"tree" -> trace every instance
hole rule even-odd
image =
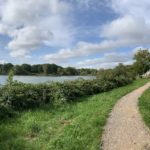
[[[57,74],[57,69],[60,68],[60,67],[55,64],[49,64],[48,66],[48,70],[49,74]]]
[[[19,75],[38,75],[42,74],[49,75],[96,75],[98,72],[98,70],[94,69],[90,69],[86,68],[78,69],[71,67],[64,68],[55,64],[39,64],[33,65],[27,64],[17,65],[13,65],[10,63],[6,63],[8,64],[0,64],[0,74],[8,74],[10,70],[14,70],[14,74]]]
[[[43,64],[42,66],[44,74],[47,75],[48,75],[48,64]]]
[[[57,74],[60,75],[64,75],[64,69],[62,68],[58,68],[57,70]]]
[[[43,70],[42,65],[38,65],[37,68],[37,73],[40,74],[44,71]]]
[[[135,60],[134,67],[137,74],[141,75],[148,71],[150,68],[150,53],[148,49],[143,49],[145,50],[140,50],[135,54],[134,58]]]
[[[14,74],[13,70],[10,70],[9,75],[8,73],[7,84],[5,85],[8,85],[10,87],[13,83],[13,78]]]
[[[97,75],[98,71],[99,70],[86,68],[80,68],[82,69],[78,69],[79,76],[80,75]]]
[[[39,65],[32,65],[31,69],[31,73],[36,73],[34,74],[38,73],[39,69]]]
[[[65,68],[65,75],[78,75],[78,73],[77,69],[76,69],[72,67],[69,67]]]
[[[14,69],[13,68],[13,65],[10,63],[6,63],[5,65],[4,63],[2,67],[1,65],[1,73],[4,74],[8,74],[10,70]]]
[[[24,70],[29,73],[31,72],[31,65],[27,64],[22,64],[21,66],[23,70]]]
[[[14,67],[14,73],[17,75],[27,75],[28,73],[21,67],[23,66],[17,65]]]

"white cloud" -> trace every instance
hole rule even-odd
[[[8,45],[8,47],[11,51],[10,55],[15,57],[22,56],[23,56],[30,53],[33,50],[38,47],[42,45],[56,46],[64,46],[68,45],[72,42],[74,30],[73,31],[72,26],[69,22],[69,18],[68,16],[71,9],[70,5],[68,3],[58,0],[46,0],[48,1],[42,0],[9,0],[3,1],[1,0],[0,3],[1,4],[0,9],[0,33],[6,35],[8,35],[12,39]]]
[[[103,68],[107,69],[108,68],[112,68],[116,67],[119,63],[121,63],[125,65],[130,65],[134,63],[134,59],[133,59],[135,54],[137,53],[139,49],[147,49],[147,48],[140,46],[138,47],[137,47],[133,49],[128,52],[124,53],[126,52],[118,52],[120,53],[115,52],[105,53],[103,56],[103,57],[91,59],[87,59],[79,62],[76,64],[74,64],[75,67],[80,68],[95,68],[99,69]],[[148,49],[149,50],[150,52],[150,49]]]
[[[0,60],[0,64],[3,64],[8,63],[8,62],[4,60]]]
[[[49,30],[49,32],[39,28],[35,26],[28,26],[24,28],[19,30],[14,37],[14,39],[8,44],[8,48],[11,49],[11,56],[19,56],[17,57],[21,56],[24,56],[30,52],[30,51],[35,49],[41,45],[51,40],[53,36],[53,35]]]
[[[111,50],[116,49],[116,48],[128,45],[133,46],[138,46],[139,41],[140,42],[145,43],[149,42],[149,40],[142,41],[142,39],[137,40],[132,38],[127,38],[129,39],[110,40],[106,40],[101,42],[97,44],[88,43],[84,42],[79,42],[74,48],[70,49],[62,49],[57,52],[52,54],[48,54],[43,57],[44,60],[50,63],[62,63],[68,61],[70,59],[74,58],[87,56],[92,55],[98,53],[102,53]]]
[[[97,69],[102,68],[112,68],[116,66],[120,63],[127,64],[125,65],[130,64],[134,63],[133,62],[132,57],[133,59],[133,53],[119,53],[113,52],[111,53],[105,53],[103,57],[99,58],[92,59],[88,59],[83,61],[78,62],[75,66],[79,68],[99,68]]]
[[[100,9],[101,6],[104,5],[106,6],[108,1],[110,0],[69,0],[69,1],[73,2],[77,2],[76,3],[79,7],[79,8],[83,9],[84,6],[84,9],[93,9],[91,10],[95,9],[93,10]]]
[[[98,43],[94,43],[80,42],[75,46],[71,49],[64,49],[52,54],[48,54],[44,56],[44,60],[55,63],[61,63],[65,62],[70,59],[80,57],[88,56],[90,55],[108,51],[109,50],[111,50],[123,47],[127,47],[132,46],[132,47],[145,46],[149,46],[150,32],[150,24],[149,20],[150,18],[148,6],[150,6],[150,2],[148,0],[144,0],[144,3],[142,0],[136,1],[138,0],[129,1],[131,0],[121,0],[123,1],[116,0],[112,0],[112,4],[111,5],[115,12],[119,14],[119,18],[116,19],[102,26],[100,35],[105,40],[103,40]],[[89,5],[90,1],[80,1],[83,2],[87,2]],[[147,14],[146,17],[143,15]]]
[[[69,59],[76,57],[87,56],[94,53],[98,52],[102,52],[110,48],[110,44],[112,48],[112,44],[114,48],[116,47],[116,43],[112,41],[103,41],[103,42],[99,44],[95,44],[83,42],[78,42],[76,46],[71,49],[62,49],[57,52],[52,54],[48,54],[43,57],[43,59],[50,63],[60,63],[68,60]],[[121,41],[124,42],[126,41]]]
[[[111,22],[112,23],[105,24],[103,28],[102,29],[102,36],[106,37],[107,38],[119,38],[117,39],[124,38],[131,38],[139,40],[137,39],[149,38],[150,36],[150,24],[146,23],[144,19],[143,18],[128,16],[124,16],[124,17],[117,19]]]
[[[150,1],[148,0],[120,0],[122,1],[118,0],[111,0],[112,3],[111,4],[114,11],[119,14],[123,16],[128,14],[129,15],[133,16],[134,17],[138,17],[136,16],[143,18],[147,21],[149,22],[150,20]]]
[[[96,31],[100,33],[101,38],[99,42],[95,43],[79,42],[70,48],[70,46],[74,38],[73,36],[76,29],[72,26],[70,19],[70,14],[72,7],[67,0],[24,0],[0,0],[0,34],[8,35],[11,39],[7,46],[8,49],[10,49],[10,55],[13,57],[30,57],[30,53],[35,50],[42,45],[51,46],[55,46],[60,47],[60,51],[53,53],[49,53],[42,57],[43,60],[50,63],[58,63],[60,64],[69,62],[71,59],[76,58],[83,57],[106,52],[108,53],[108,51],[123,47],[136,47],[141,46],[145,47],[149,45],[150,33],[150,1],[146,0],[121,0],[111,0],[110,4],[112,9],[118,14],[118,18],[102,26],[101,31]],[[131,61],[123,54],[110,53],[112,54],[105,54],[103,58],[90,60],[87,60],[77,63],[77,65],[88,66],[96,66],[100,64],[102,68],[103,67],[107,68],[107,66],[112,67],[119,63],[117,62],[123,61],[123,63],[130,63]],[[101,1],[97,0],[75,0],[81,8],[84,7],[92,9],[99,8],[105,3],[107,5],[108,0]],[[87,31],[88,34],[88,28]]]

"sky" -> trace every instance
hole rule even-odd
[[[0,63],[24,64],[23,63],[33,64],[54,63],[65,67],[70,66],[78,68],[112,68],[121,63],[127,65],[133,63],[133,57],[139,48],[148,48],[150,44],[150,0],[73,0],[0,0]]]

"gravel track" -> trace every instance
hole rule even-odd
[[[115,106],[111,113],[106,125],[104,129],[104,133],[102,137],[102,149],[105,150],[150,150],[150,130],[145,125],[139,112],[138,105],[138,99],[142,94],[144,91],[150,87],[150,83],[147,83],[147,84],[140,88],[136,90],[121,98]]]

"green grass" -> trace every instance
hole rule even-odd
[[[102,135],[103,127],[109,114],[117,100],[129,92],[145,84],[149,80],[144,79],[140,80],[136,80],[133,84],[123,87],[107,92],[85,98],[80,99],[79,101],[75,103],[62,106],[63,107],[53,109],[48,106],[42,107],[35,110],[27,111],[21,113],[15,118],[3,121],[0,122],[0,149],[3,150],[99,150],[100,146],[100,140]]]
[[[139,109],[142,115],[143,119],[148,127],[150,128],[150,87],[149,89],[145,91],[143,95],[140,97],[139,102]]]

